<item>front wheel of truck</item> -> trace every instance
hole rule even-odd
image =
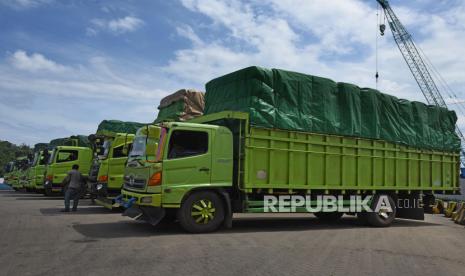
[[[178,219],[182,227],[187,231],[193,233],[201,233],[215,231],[223,222],[225,214],[225,210],[223,202],[216,193],[208,191],[193,192],[182,204],[181,207],[178,211]]]

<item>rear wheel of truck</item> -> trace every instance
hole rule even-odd
[[[361,217],[368,225],[376,227],[389,227],[394,220],[396,216],[396,206],[394,201],[392,197],[386,194],[382,194],[380,195],[376,195],[374,196],[371,208],[372,208],[373,212],[364,213]]]
[[[343,213],[337,212],[318,212],[313,214],[320,220],[326,222],[334,222],[340,219],[343,215]]]
[[[201,233],[214,231],[222,224],[225,215],[223,202],[216,193],[208,191],[201,191],[199,192],[195,192],[188,197],[182,204],[177,215],[181,226],[187,231],[193,233]]]

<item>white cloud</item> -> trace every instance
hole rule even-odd
[[[208,33],[208,27],[184,26],[178,29],[178,34],[191,40],[193,46],[175,52],[175,56],[164,69],[180,78],[203,83],[212,78],[239,68],[251,65],[256,65],[293,70],[332,78],[337,81],[351,82],[364,86],[375,86],[375,35],[377,31],[376,22],[376,6],[366,2],[351,0],[316,0],[312,1],[300,0],[276,0],[252,1],[246,4],[237,0],[214,0],[210,1],[194,0],[182,0],[182,4],[188,9],[208,17],[214,23],[209,27],[213,32],[223,28],[222,36],[210,41],[201,33]],[[465,57],[457,57],[465,42],[465,33],[447,24],[445,20],[452,21],[451,14],[458,18],[461,14],[453,6],[446,14],[436,15],[426,14],[404,7],[394,6],[400,17],[406,27],[426,32],[426,37],[419,44],[424,48],[428,48],[428,53],[444,76],[451,81],[462,79],[461,83],[465,84],[461,72],[464,72]],[[379,89],[402,98],[414,100],[424,100],[397,47],[394,43],[388,29],[386,35],[379,39],[379,66],[380,76]]]
[[[184,37],[191,41],[193,43],[197,45],[202,45],[204,44],[203,41],[202,41],[191,27],[187,25],[182,25],[184,26],[179,26],[176,28],[177,32],[180,36]]]
[[[128,67],[118,66],[110,59],[99,56],[85,60],[83,64],[68,66],[62,65],[38,53],[29,53],[19,50],[9,56],[10,67],[0,66],[0,91],[13,91],[23,96],[34,94],[51,98],[93,102],[92,114],[95,125],[108,114],[121,114],[122,118],[143,121],[153,118],[157,103],[161,97],[184,86],[202,89],[205,83],[211,79],[247,66],[254,65],[292,70],[331,78],[335,80],[355,83],[361,86],[375,87],[375,53],[376,13],[375,5],[371,2],[351,0],[262,0],[253,0],[244,2],[237,0],[181,0],[184,7],[200,15],[191,26],[182,17],[176,31],[178,35],[190,41],[190,45],[173,53],[173,57],[165,66],[154,68],[138,65],[127,65],[128,60],[120,60]],[[451,86],[458,90],[459,100],[445,95],[447,102],[452,103],[465,99],[465,95],[459,89],[465,85],[465,56],[461,55],[465,41],[465,28],[462,23],[465,3],[433,15],[403,6],[393,6],[400,19],[408,29],[420,35],[415,39]],[[388,30],[385,36],[379,39],[379,71],[381,76],[378,88],[383,91],[405,99],[425,101]],[[132,15],[116,19],[94,19],[86,32],[91,36],[105,31],[116,35],[137,30],[145,23]],[[119,110],[122,105],[127,112],[110,112],[108,99],[117,101]],[[82,106],[76,106],[76,115],[89,116]],[[43,114],[43,121],[53,120],[53,116]],[[10,118],[14,121],[13,115],[2,113],[0,117]],[[465,126],[465,116],[459,116],[459,123]],[[55,73],[47,75],[37,74],[42,71]],[[66,121],[73,121],[64,111]],[[80,125],[79,129],[85,129],[87,125]],[[9,133],[3,130],[0,125],[0,133]],[[22,118],[25,125],[28,118]]]
[[[53,61],[38,53],[34,53],[29,55],[23,50],[18,50],[9,57],[11,67],[0,67],[0,91],[34,92],[57,96],[64,96],[81,98],[98,99],[107,98],[132,100],[130,99],[145,100],[152,100],[157,99],[162,95],[166,94],[165,90],[157,88],[164,86],[147,85],[148,78],[141,74],[117,72],[109,66],[110,61],[103,57],[99,56],[95,56],[87,61],[87,64],[73,67],[61,65]]]
[[[135,30],[140,27],[143,23],[143,21],[135,17],[127,16],[126,17],[114,20],[109,21],[108,24],[108,28],[112,31],[118,33],[130,32]]]
[[[172,80],[161,72],[145,66],[125,61],[123,67],[110,58],[96,55],[87,59],[83,59],[81,64],[61,65],[38,53],[28,54],[21,50],[17,50],[14,54],[10,55],[7,63],[0,64],[0,139],[20,143],[33,144],[40,141],[48,141],[54,138],[74,134],[91,134],[102,119],[115,119],[129,121],[149,122],[154,120],[159,102],[161,98],[183,87],[189,88],[193,86],[184,83]]]
[[[175,55],[163,69],[183,80],[204,83],[211,79],[246,66],[255,65],[292,70],[331,78],[337,81],[351,82],[366,87],[375,87],[375,36],[377,31],[376,20],[376,6],[365,1],[347,0],[268,0],[262,1],[254,0],[246,3],[236,0],[180,0],[186,8],[209,18],[213,24],[184,26],[177,29],[178,34],[192,41],[191,47],[176,51]],[[441,74],[455,90],[459,101],[465,99],[465,94],[460,90],[465,84],[463,74],[465,67],[465,56],[461,55],[465,41],[465,29],[462,22],[465,3],[456,3],[439,13],[432,14],[404,6],[394,6],[393,8],[407,29],[421,35],[416,40],[417,44],[423,48]],[[378,39],[379,47],[379,68],[380,78],[377,89],[401,98],[426,102],[395,43],[388,28],[385,36]],[[458,111],[460,126],[465,127],[465,108],[456,104],[449,107]],[[440,87],[448,102],[454,102],[447,91]],[[211,39],[210,32],[220,32],[221,36]]]
[[[91,20],[92,26],[86,29],[86,33],[91,36],[96,35],[100,31],[107,31],[117,35],[125,33],[132,32],[140,28],[144,23],[144,21],[136,17],[130,16],[125,17],[116,19],[109,20],[101,19],[95,19]]]
[[[15,8],[30,8],[39,6],[44,4],[48,4],[54,1],[55,0],[0,0],[0,4],[2,4]]]
[[[29,55],[24,51],[22,50],[18,50],[9,57],[10,63],[15,67],[22,70],[33,72],[41,71],[60,72],[65,72],[68,68],[53,61],[48,59],[41,54],[37,53],[33,53]]]

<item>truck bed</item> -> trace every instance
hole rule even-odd
[[[243,189],[277,189],[300,190],[354,190],[359,191],[374,190],[433,191],[441,193],[453,193],[459,191],[459,154],[455,153],[416,149],[380,140],[361,139],[354,137],[347,137],[271,129],[256,128],[251,126],[246,136],[244,174]]]
[[[314,133],[262,128],[251,125],[247,113],[226,111],[197,118],[191,122],[218,124],[230,128],[234,136],[234,180],[241,190],[250,193],[259,190],[269,193],[280,192],[317,192],[360,193],[372,191],[398,191],[407,192],[420,191],[428,193],[456,194],[460,193],[459,176],[459,153],[415,148],[380,140],[368,139],[355,137],[319,134]]]

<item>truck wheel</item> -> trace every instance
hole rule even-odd
[[[318,212],[313,214],[320,220],[326,222],[333,222],[339,220],[343,215],[343,213],[337,212]]]
[[[423,203],[424,212],[430,214],[434,213],[433,212],[433,206],[435,202],[435,198],[434,195],[429,194],[425,194],[422,199]]]
[[[391,196],[384,194],[380,195],[375,195],[373,199],[372,205],[371,207],[374,212],[369,212],[362,215],[368,224],[375,227],[389,227],[394,220],[396,216],[396,206],[394,201]],[[383,198],[387,198],[391,207],[391,210],[388,210],[388,206],[385,204],[382,205],[376,213],[375,209],[379,201]]]
[[[181,207],[178,211],[178,219],[182,227],[187,231],[193,233],[201,233],[214,231],[221,225],[224,219],[224,206],[222,201],[216,193],[208,191],[200,191],[192,194],[184,201]]]

